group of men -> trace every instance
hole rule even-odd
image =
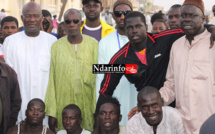
[[[2,56],[7,64],[0,62],[0,89],[1,97],[0,108],[2,105],[2,112],[0,109],[0,119],[3,118],[1,125],[1,133],[5,134],[7,129],[9,134],[14,133],[49,133],[58,132],[60,134],[68,133],[83,134],[88,134],[90,130],[95,134],[113,134],[126,133],[119,126],[123,126],[127,125],[127,133],[132,134],[136,133],[141,134],[145,133],[170,134],[198,134],[201,126],[205,120],[215,113],[215,109],[213,105],[215,92],[215,73],[214,69],[215,65],[215,49],[211,43],[211,32],[214,38],[215,29],[214,26],[204,26],[204,3],[200,0],[185,0],[182,6],[178,5],[172,6],[168,13],[168,23],[170,30],[154,34],[147,33],[147,27],[145,17],[142,13],[133,10],[132,3],[128,0],[118,0],[114,3],[112,16],[116,23],[116,30],[111,26],[100,20],[100,14],[103,9],[101,0],[82,0],[83,10],[86,16],[86,20],[82,21],[81,13],[75,9],[70,9],[65,12],[62,25],[67,35],[57,40],[51,33],[48,27],[43,27],[41,32],[41,24],[44,19],[42,13],[40,6],[34,2],[30,2],[24,5],[21,18],[24,25],[24,31],[18,32],[18,22],[11,17],[4,24],[4,18],[1,23],[2,30],[5,37],[3,44],[4,49]],[[92,64],[137,64],[137,74],[124,74],[118,73],[96,74],[92,74]],[[164,105],[168,105],[175,100],[176,98],[176,108],[172,108]],[[21,123],[8,130],[11,126],[15,125],[16,121]],[[63,30],[61,35],[66,35]],[[204,109],[204,113],[198,109]],[[128,113],[130,119],[126,118]],[[133,107],[135,107],[130,113],[129,112]],[[50,18],[46,20],[50,23]],[[112,98],[111,95],[119,99]],[[43,126],[43,124],[50,128]]]

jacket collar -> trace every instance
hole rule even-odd
[[[139,62],[139,59],[134,57],[135,55],[137,58],[136,54],[135,54],[133,49],[129,41],[128,45],[128,49],[126,51],[125,58],[134,59],[138,59]],[[147,32],[147,38],[146,51],[150,49],[153,45],[155,42],[151,35],[150,36]]]

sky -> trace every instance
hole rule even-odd
[[[159,5],[164,7],[164,11],[167,11],[172,5],[177,4],[183,4],[184,0],[152,0],[152,1],[155,5]],[[213,0],[203,0],[203,1],[205,5],[205,9],[210,12],[212,12],[212,6],[215,5],[215,1]]]

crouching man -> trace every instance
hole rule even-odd
[[[167,106],[163,106],[163,100],[159,92],[156,88],[147,86],[142,89],[138,94],[137,100],[138,102],[138,108],[140,112],[132,117],[128,122],[127,127],[127,134],[155,134],[185,134],[185,130],[182,121],[180,114],[177,110],[171,107]]]

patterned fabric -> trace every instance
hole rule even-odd
[[[163,112],[163,116],[162,120],[159,125],[158,125],[156,130],[156,134],[186,134],[182,121],[180,114],[177,110],[168,106],[163,106],[165,107],[162,107]],[[148,124],[142,115],[142,113],[140,112],[132,117],[128,122],[127,127],[127,134],[154,134],[153,129],[153,127],[149,125]]]
[[[54,43],[51,52],[51,69],[48,87],[45,100],[46,108],[46,114],[50,116],[58,118],[58,130],[64,129],[62,123],[62,111],[65,106],[69,104],[75,104],[79,106],[82,112],[82,116],[83,120],[82,123],[82,127],[92,131],[93,125],[93,114],[95,111],[95,106],[96,102],[95,97],[95,83],[96,75],[92,73],[92,64],[97,64],[98,48],[98,42],[93,38],[83,34],[83,41],[79,44],[77,44],[77,52],[75,45],[68,42],[67,37],[63,37]]]

